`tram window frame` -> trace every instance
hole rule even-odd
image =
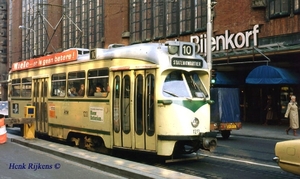
[[[123,117],[122,122],[122,129],[125,134],[129,134],[131,130],[130,115],[130,110],[131,112],[130,105],[131,97],[130,99],[131,85],[131,79],[129,75],[124,75],[122,81],[122,113]]]
[[[117,75],[116,77],[115,75],[113,86],[114,88],[113,92],[114,108],[113,112],[114,124],[114,131],[117,133],[121,132],[120,131],[120,119],[121,113],[120,115],[121,109],[120,110],[121,104],[121,97],[120,92],[121,79],[119,75]]]
[[[21,91],[21,79],[19,78],[17,79],[12,79],[12,83],[11,96],[14,97],[20,97]]]
[[[88,81],[87,79],[88,85],[88,97],[106,98],[108,95],[110,91],[109,82],[109,69],[107,68],[101,68],[99,69],[92,69],[88,70]],[[101,90],[101,92],[96,92],[96,87],[99,87]]]
[[[30,77],[24,77],[26,78],[22,78],[21,82],[22,80],[21,87],[22,85],[21,92],[21,97],[31,97],[32,91],[32,78]]]
[[[66,73],[56,73],[58,74],[53,74],[51,77],[51,90],[52,88],[51,92],[51,96],[60,97],[65,97],[66,95]],[[64,86],[64,89],[65,87],[64,91],[65,92],[61,91]]]
[[[135,94],[135,101],[134,106],[135,110],[135,131],[138,135],[142,135],[142,134],[144,130],[143,125],[144,127],[144,117],[143,119],[144,113],[144,87],[143,89],[144,83],[144,79],[143,75],[139,74],[138,74],[135,79],[135,89],[136,93]]]
[[[85,95],[86,90],[85,89],[85,75],[86,77],[85,71],[72,71],[74,72],[69,72],[68,75],[67,85],[68,89],[67,93],[68,97],[84,97]],[[78,93],[81,89],[81,86],[84,85],[83,95],[79,95]],[[71,93],[72,88],[74,90],[75,88],[75,93]]]
[[[155,106],[154,108],[155,96],[155,76],[152,74],[148,74],[146,77],[146,83],[147,87],[146,88],[146,92],[147,96],[146,97],[146,109],[145,113],[146,123],[146,132],[148,136],[153,136],[155,132]]]

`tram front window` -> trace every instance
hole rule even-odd
[[[208,94],[205,89],[204,86],[201,81],[198,74],[194,72],[176,71],[174,71],[169,74],[166,78],[163,87],[163,95],[167,97],[183,97],[192,98],[190,97],[203,98],[208,97]]]

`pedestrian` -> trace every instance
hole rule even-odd
[[[288,133],[290,129],[293,129],[293,132],[294,136],[297,136],[297,130],[299,127],[298,109],[298,108],[296,100],[296,96],[292,95],[291,98],[290,102],[288,103],[287,110],[285,114],[285,118],[289,118],[290,122],[289,120],[289,127],[286,131],[287,134],[290,134]]]
[[[268,121],[273,119],[274,110],[273,105],[272,99],[271,95],[268,95],[267,98],[267,104],[265,108],[263,109],[268,112],[266,114],[266,119],[264,125],[268,125]]]

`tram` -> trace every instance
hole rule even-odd
[[[36,112],[36,121],[35,126],[36,134],[48,136],[73,143],[79,147],[102,152],[112,151],[116,149],[123,149],[149,152],[159,156],[172,156],[193,153],[200,149],[213,150],[216,146],[216,134],[210,131],[210,78],[210,71],[205,60],[195,52],[195,43],[175,41],[167,41],[163,43],[156,43],[138,44],[126,46],[120,45],[110,45],[108,49],[97,48],[93,49],[71,49],[58,53],[14,63],[9,74],[8,90],[9,94],[9,116],[15,118],[22,118],[24,114],[24,106],[35,106]]]

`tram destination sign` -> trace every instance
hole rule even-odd
[[[188,67],[201,68],[203,67],[203,63],[202,60],[189,59],[181,58],[172,58],[171,62],[172,64],[172,66],[181,67]]]

